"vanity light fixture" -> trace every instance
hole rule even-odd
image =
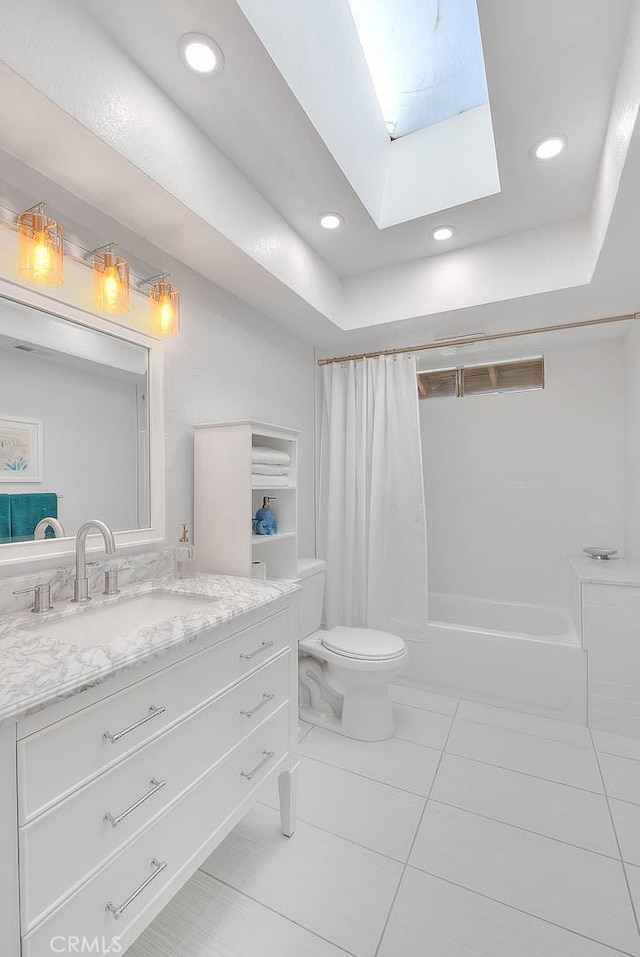
[[[547,137],[535,144],[530,153],[531,159],[544,161],[556,158],[564,149],[566,145],[566,140],[563,136],[557,135]]]
[[[20,277],[41,285],[61,285],[63,281],[64,266],[63,245],[63,230],[61,225],[47,216],[44,211],[45,202],[40,202],[17,216],[18,239],[18,272]]]
[[[162,337],[168,337],[177,335],[180,329],[180,309],[179,292],[177,288],[168,282],[169,273],[164,273],[143,281],[141,285],[151,285],[149,295],[151,310],[151,332]]]
[[[129,309],[129,293],[130,289],[129,274],[129,265],[127,261],[117,256],[115,242],[95,249],[92,253],[93,291],[93,301],[95,308],[102,312],[116,314],[126,313]]]
[[[452,238],[456,231],[454,227],[450,226],[442,226],[433,230],[431,236],[437,241],[446,241]]]
[[[330,212],[322,215],[319,221],[321,226],[325,229],[330,230],[334,230],[340,227],[344,223],[344,219],[340,213]]]
[[[178,51],[183,64],[189,71],[201,76],[211,75],[221,71],[224,66],[224,57],[221,49],[217,43],[205,34],[197,33],[187,33],[178,40]]]

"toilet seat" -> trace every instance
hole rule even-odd
[[[361,660],[378,661],[392,660],[401,657],[406,654],[406,647],[403,639],[396,635],[372,629],[338,626],[328,631],[320,633],[322,645],[330,651],[342,657]]]

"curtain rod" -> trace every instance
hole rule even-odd
[[[318,365],[322,365],[379,357],[379,356],[404,354],[461,345],[512,338],[548,332],[587,327],[603,324],[640,319],[640,312],[623,315],[536,327],[508,332],[463,336],[439,340],[433,342],[391,349],[386,349],[358,354],[322,358],[318,360]]]

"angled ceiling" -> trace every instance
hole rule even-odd
[[[309,60],[311,36],[299,33],[299,49],[279,23],[311,7],[282,0],[149,0],[100,2],[25,0],[4,12],[0,54],[5,95],[0,103],[0,146],[136,231],[164,225],[166,250],[293,329],[320,344],[387,336],[401,337],[455,322],[457,332],[487,324],[487,307],[518,301],[535,311],[546,296],[590,288],[607,248],[611,217],[633,140],[640,96],[640,28],[637,5],[627,0],[518,0],[479,0],[478,8],[489,93],[491,132],[500,191],[462,204],[447,196],[456,175],[468,186],[482,164],[467,149],[455,172],[443,149],[429,145],[440,165],[428,185],[441,209],[387,226],[378,200],[360,198],[346,160],[349,128],[361,160],[370,138],[391,149],[412,143],[442,123],[390,143],[363,56],[354,55],[353,30],[332,32],[332,47],[315,44],[315,93],[299,64]],[[211,34],[225,51],[225,71],[209,79],[185,71],[175,52],[178,37],[191,30]],[[553,132],[567,136],[567,151],[549,164],[531,162],[528,151],[535,142]],[[341,116],[324,94],[338,95],[346,59],[359,68]],[[405,213],[423,188],[424,164],[402,179]],[[348,0],[327,0],[311,6],[325,18],[350,16]],[[328,234],[317,225],[320,213],[336,209],[346,218],[342,229]],[[443,222],[457,229],[448,244],[435,243],[430,231]],[[309,14],[296,25],[319,28]],[[588,295],[575,307],[589,314]],[[54,141],[65,136],[66,150]]]

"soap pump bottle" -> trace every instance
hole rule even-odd
[[[188,525],[183,523],[180,537],[174,551],[174,569],[176,578],[183,579],[191,577],[194,561],[194,548],[190,540]]]
[[[255,518],[255,530],[258,535],[273,535],[278,533],[278,521],[276,516],[269,503],[272,501],[276,501],[276,497],[270,496],[264,496],[262,507],[257,510]]]

